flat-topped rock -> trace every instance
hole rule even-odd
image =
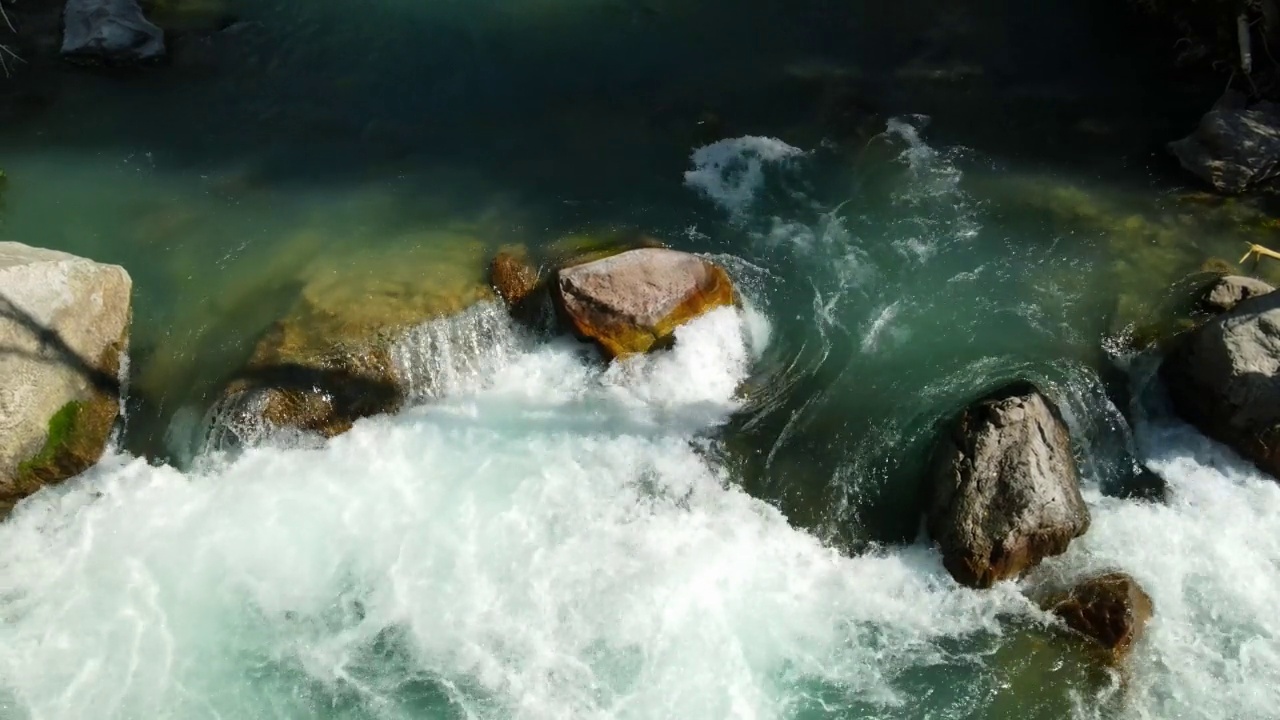
[[[44,486],[81,473],[97,461],[104,449],[119,409],[119,371],[126,353],[131,312],[131,278],[122,267],[101,264],[61,252],[0,241],[0,512],[6,512],[15,502]]]
[[[1232,310],[1242,301],[1272,292],[1275,288],[1263,281],[1252,277],[1233,275],[1225,275],[1212,282],[1205,290],[1201,302],[1202,308],[1207,312],[1220,313]]]
[[[732,281],[722,268],[696,255],[663,248],[640,248],[560,270],[555,282],[555,299],[562,316],[577,335],[595,342],[608,359],[647,351],[669,344],[676,328],[685,322],[711,310],[735,302]]]

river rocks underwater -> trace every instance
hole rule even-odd
[[[858,3],[701,0],[376,0],[153,0],[26,0],[0,5],[13,26],[0,94],[0,434],[0,498],[17,502],[0,526],[0,718],[1276,718],[1280,703],[1280,492],[1275,441],[1277,216],[1266,164],[1236,149],[1187,172],[1176,147],[1213,152],[1228,127],[1266,134],[1267,106],[1220,102],[1225,76],[1177,68],[1147,15],[1105,3]]]

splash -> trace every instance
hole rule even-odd
[[[745,136],[720,141],[697,149],[692,156],[694,168],[684,174],[685,184],[697,190],[735,218],[745,218],[755,203],[758,193],[765,185],[767,168],[804,156],[805,152],[772,137]]]

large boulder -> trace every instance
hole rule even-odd
[[[64,31],[61,52],[64,58],[77,62],[127,65],[157,61],[165,56],[164,32],[147,18],[136,0],[67,0],[64,12]]]
[[[1162,379],[1177,412],[1207,435],[1229,445],[1272,475],[1280,477],[1280,293],[1272,293],[1242,301],[1231,310],[1212,319],[1183,336],[1165,358],[1160,370]]]
[[[1270,180],[1280,173],[1280,105],[1264,101],[1249,107],[1241,94],[1228,91],[1201,120],[1196,130],[1186,138],[1169,144],[1169,148],[1184,168],[1213,185],[1219,192],[1240,193],[1250,186]]]
[[[670,344],[677,326],[708,311],[734,302],[734,287],[724,269],[696,255],[663,248],[641,248],[561,269],[554,282],[554,298],[561,315],[578,336],[595,342],[608,359],[645,352]]]
[[[131,278],[122,267],[105,265],[64,253],[11,242],[0,242],[0,513],[7,512],[15,502],[43,487],[78,474],[99,460],[119,411],[120,371],[127,349],[131,307]]]
[[[1095,642],[1117,659],[1126,655],[1142,634],[1153,613],[1153,604],[1150,597],[1134,578],[1124,573],[1110,573],[1085,580],[1066,592],[1051,596],[1044,605],[1046,609],[1062,618],[1067,626]]]
[[[988,587],[998,581],[1016,576],[1048,556],[1064,553],[1072,539],[1085,533],[1091,521],[1079,488],[1078,474],[1067,429],[1053,404],[1028,383],[1015,383],[965,408],[939,443],[932,470],[932,492],[927,511],[928,532],[941,548],[945,567],[958,582],[973,587]]]

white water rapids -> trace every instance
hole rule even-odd
[[[740,488],[717,451],[715,433],[739,405],[738,388],[770,341],[771,321],[752,310],[718,310],[681,328],[673,351],[602,368],[579,342],[537,342],[510,324],[495,306],[484,306],[413,333],[396,356],[403,363],[434,361],[434,384],[416,391],[433,401],[393,417],[361,421],[351,432],[317,448],[255,447],[234,458],[204,456],[189,473],[115,453],[81,478],[28,499],[0,528],[0,715],[4,720],[339,718],[851,718],[1088,717],[1265,719],[1280,711],[1280,485],[1181,424],[1158,419],[1137,426],[1143,457],[1170,485],[1164,505],[1105,497],[1089,482],[1093,528],[1045,572],[1066,576],[1119,568],[1137,577],[1154,598],[1156,614],[1126,673],[1097,689],[1068,687],[1069,709],[1041,703],[1064,661],[1041,667],[1022,655],[1024,630],[1049,623],[1012,582],[981,592],[957,587],[926,542],[843,557]],[[752,198],[745,185],[720,186],[695,173],[704,190],[737,201]],[[896,320],[890,304],[867,336],[872,347]]]
[[[1001,614],[1036,616],[1012,583],[982,593],[956,587],[924,544],[851,558],[839,556],[742,491],[701,452],[693,430],[710,428],[734,407],[733,389],[750,362],[750,316],[724,309],[683,327],[675,352],[601,372],[571,342],[524,346],[493,374],[442,403],[367,422],[319,450],[257,449],[190,474],[116,455],[78,481],[31,499],[0,530],[0,670],[5,718],[299,718],[303,717],[722,718],[843,717],[842,700],[887,717],[918,716],[897,682],[903,672],[948,662],[947,642],[980,632],[999,633]],[[1133,717],[1265,718],[1280,705],[1280,621],[1272,610],[1280,561],[1280,488],[1184,428],[1154,430],[1154,465],[1173,485],[1168,506],[1090,496],[1095,526],[1057,565],[1085,569],[1122,568],[1138,576],[1154,596],[1158,613],[1135,657],[1129,711]]]

